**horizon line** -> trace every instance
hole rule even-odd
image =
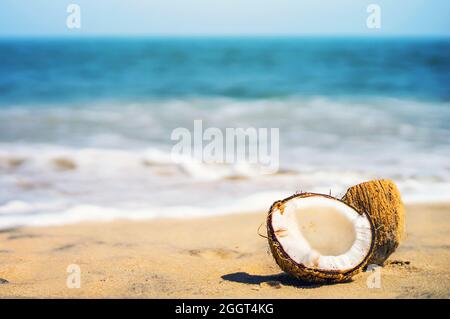
[[[0,34],[0,38],[64,38],[68,39],[73,38],[273,38],[277,37],[282,38],[450,38],[450,34],[400,34],[402,33],[394,34],[356,33],[334,34],[316,34],[312,33],[308,34],[304,33],[292,34],[287,33],[273,34],[261,34],[257,33],[239,34],[206,34],[208,33],[188,34],[157,33],[141,34],[119,34],[105,33],[91,34],[75,33],[76,31],[72,34],[63,34],[59,33],[49,34]]]

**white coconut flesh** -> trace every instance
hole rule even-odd
[[[367,255],[370,249],[372,241],[372,230],[367,216],[358,212],[343,202],[323,196],[310,196],[308,197],[295,197],[285,202],[283,212],[277,207],[272,213],[272,227],[276,238],[285,252],[292,260],[309,268],[328,271],[344,271],[353,269],[361,263]]]

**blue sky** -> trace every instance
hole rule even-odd
[[[289,0],[102,0],[1,0],[0,5],[0,36],[42,36],[55,35],[59,36],[86,35],[163,35],[181,36],[202,35],[367,35],[390,36],[400,35],[415,36],[450,36],[450,0],[385,0],[381,1],[351,0],[317,0],[313,1]],[[81,29],[70,29],[66,28],[67,6],[73,2],[81,6]],[[366,28],[367,6],[373,2],[381,7],[381,29],[370,29]]]

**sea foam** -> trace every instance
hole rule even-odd
[[[0,226],[61,224],[86,220],[138,219],[161,217],[189,217],[266,210],[274,200],[298,191],[312,191],[341,196],[349,186],[372,178],[392,178],[398,185],[406,203],[450,201],[450,168],[448,161],[450,154],[450,108],[447,102],[436,103],[386,98],[363,100],[332,100],[322,97],[306,99],[294,97],[287,99],[263,100],[241,100],[218,98],[202,98],[150,101],[144,103],[47,106],[17,106],[0,109]],[[203,163],[184,157],[173,160],[171,149],[174,143],[170,138],[172,130],[178,127],[193,128],[193,120],[201,118],[208,127],[216,127],[222,130],[228,127],[278,127],[280,131],[280,170],[272,174],[260,174],[260,167],[245,162],[233,163]]]

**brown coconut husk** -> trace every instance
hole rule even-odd
[[[312,193],[299,193],[301,194],[296,194],[280,201],[275,202],[271,207],[268,214],[266,223],[267,227],[267,236],[270,249],[276,262],[283,271],[303,281],[314,283],[335,283],[348,281],[355,275],[362,271],[367,265],[373,251],[375,238],[374,237],[374,227],[370,218],[368,218],[371,225],[372,233],[372,242],[368,253],[361,263],[352,269],[344,271],[332,271],[310,268],[296,262],[290,258],[276,238],[272,225],[272,214],[275,209],[278,209],[283,212],[285,203],[290,200],[297,197],[303,198],[313,196],[322,196],[331,199],[344,202],[329,195]],[[356,210],[360,215],[367,213]]]
[[[349,188],[341,200],[360,211],[367,213],[375,226],[375,240],[374,251],[367,264],[375,264],[382,265],[386,260],[395,250],[399,245],[404,232],[405,218],[404,207],[397,187],[392,180],[375,180],[362,183]]]

